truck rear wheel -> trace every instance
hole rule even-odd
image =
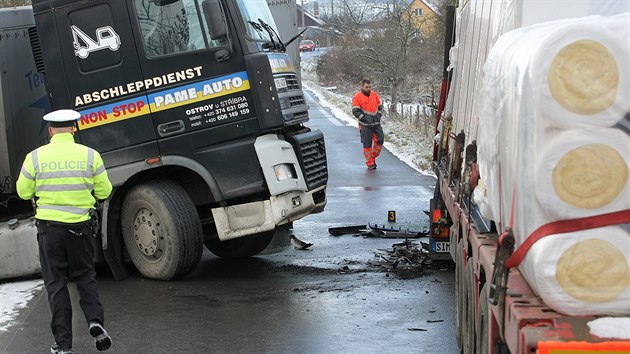
[[[462,241],[458,239],[457,245],[455,251],[455,280],[456,314],[456,339],[458,347],[462,349],[463,326],[465,322],[465,319],[463,315],[464,311],[464,307],[463,300],[465,299],[464,286],[462,274],[463,263],[462,248]]]
[[[195,269],[199,262],[203,251],[201,224],[194,204],[181,186],[169,180],[156,180],[134,186],[126,196],[123,204],[121,225],[125,246],[133,263],[141,274],[148,278],[163,280],[172,280],[180,278],[188,274]]]
[[[272,230],[253,235],[225,241],[220,241],[216,235],[210,235],[204,238],[204,243],[209,250],[214,254],[222,258],[232,259],[245,258],[256,255],[263,251],[271,242],[274,236],[275,230]]]
[[[478,303],[478,320],[476,323],[476,348],[475,353],[489,353],[489,339],[490,331],[489,310],[488,287],[485,283],[480,292]]]
[[[476,293],[475,294],[474,271],[474,267],[471,257],[467,263],[464,276],[465,282],[466,299],[464,300],[466,303],[466,312],[465,317],[467,322],[463,323],[465,327],[463,342],[463,354],[475,354],[475,315],[477,307],[475,303]]]

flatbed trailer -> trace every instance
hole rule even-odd
[[[452,222],[450,237],[450,254],[456,265],[456,293],[458,336],[458,341],[464,353],[512,353],[525,354],[536,353],[539,342],[569,341],[576,342],[587,342],[586,347],[594,345],[617,345],[627,353],[630,349],[630,343],[610,342],[591,336],[587,323],[598,318],[594,316],[571,317],[558,313],[551,309],[537,296],[517,267],[509,269],[505,295],[497,304],[493,305],[489,302],[489,295],[493,280],[494,265],[499,247],[497,232],[479,233],[470,215],[469,209],[457,199],[454,186],[448,184],[444,169],[438,169],[438,180],[441,198]]]
[[[482,216],[471,197],[480,173],[475,169],[476,147],[471,120],[477,77],[492,45],[501,34],[526,25],[557,19],[575,17],[586,9],[589,1],[575,1],[573,8],[569,2],[555,1],[545,2],[551,11],[540,12],[544,3],[524,0],[499,3],[490,1],[459,1],[459,8],[449,7],[446,23],[444,75],[438,113],[433,168],[437,176],[435,193],[430,206],[431,223],[430,238],[432,256],[436,259],[452,258],[456,265],[456,308],[457,340],[463,353],[522,354],[541,353],[630,353],[630,340],[600,338],[592,333],[588,323],[603,316],[569,316],[551,309],[534,290],[517,267],[506,267],[505,262],[515,249],[512,235]],[[593,13],[584,14],[613,15],[619,13],[611,10],[612,5],[629,6],[620,3],[608,2]],[[496,14],[506,14],[506,9],[514,12],[514,24],[503,17],[501,26],[496,23]],[[449,98],[451,106],[451,115],[445,116]],[[552,9],[567,8],[564,14],[552,11]],[[456,60],[449,59],[449,54],[458,56]],[[495,22],[490,21],[494,13]]]

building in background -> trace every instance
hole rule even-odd
[[[412,21],[417,29],[423,34],[426,35],[442,29],[438,27],[438,9],[432,4],[425,0],[410,0],[407,8],[410,14]]]

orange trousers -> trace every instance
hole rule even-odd
[[[382,149],[383,144],[384,140],[384,135],[381,125],[375,126],[359,126],[361,137],[361,141],[363,145],[363,151],[367,166],[375,165],[375,159],[379,156]]]

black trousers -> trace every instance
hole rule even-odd
[[[76,283],[80,299],[80,306],[88,324],[93,321],[104,325],[104,311],[99,299],[93,261],[94,255],[94,247],[86,223],[69,224],[38,220],[38,236],[39,252],[43,278],[48,295],[49,306],[52,314],[51,329],[57,344],[62,348],[72,348],[72,306],[67,285],[69,281]]]
[[[384,133],[381,125],[376,126],[361,126],[360,133],[361,141],[363,145],[363,148],[369,148],[373,147],[373,141],[378,145],[383,145],[384,141]]]

